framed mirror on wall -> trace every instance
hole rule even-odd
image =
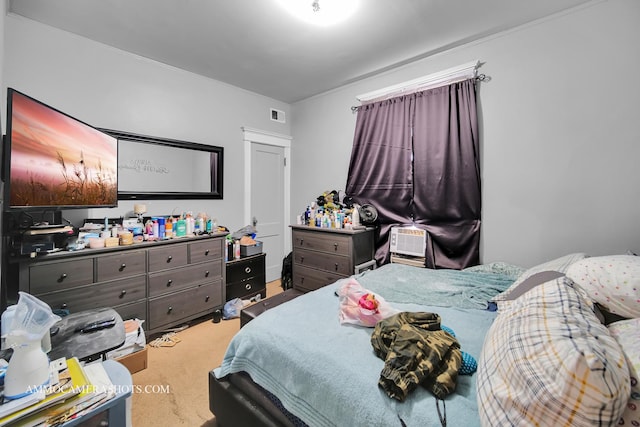
[[[118,200],[199,199],[223,199],[223,147],[135,134],[116,130],[100,129],[118,139]]]

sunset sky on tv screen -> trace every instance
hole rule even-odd
[[[37,183],[43,188],[61,190],[70,188],[69,184],[83,179],[88,183],[100,182],[109,185],[108,200],[99,200],[94,204],[113,203],[117,197],[117,143],[116,139],[19,93],[14,92],[12,102],[11,145],[11,154],[10,175],[12,186],[21,183]],[[55,204],[85,204],[87,200],[77,199],[56,200]],[[31,204],[23,200],[16,201],[13,186],[11,192],[12,205]]]

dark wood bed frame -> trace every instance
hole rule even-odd
[[[215,376],[214,371],[209,371],[209,409],[215,415],[218,426],[235,426],[239,425],[272,427],[279,426],[294,427],[304,425],[301,421],[276,404],[267,391],[252,381],[248,375],[243,373],[231,374],[219,379]],[[299,296],[305,292],[294,287],[241,310],[241,327],[265,311]]]
[[[240,426],[259,426],[270,427],[283,426],[292,427],[297,426],[272,401],[265,392],[245,375],[233,374],[218,380],[212,370],[209,374],[209,408],[215,416],[218,426],[225,427]]]

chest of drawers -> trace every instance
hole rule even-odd
[[[304,291],[311,291],[356,273],[364,265],[374,266],[374,228],[367,228],[359,230],[333,229],[302,226],[292,226],[293,268],[293,286]]]
[[[260,293],[261,298],[266,298],[265,254],[256,255],[236,260],[231,260],[226,263],[226,301],[236,298],[248,299]]]
[[[62,252],[41,256],[34,259],[15,259],[16,268],[11,270],[13,275],[10,281],[19,285],[9,292],[17,300],[17,290],[30,293],[48,304],[54,309],[67,310],[71,313],[104,307],[113,307],[123,319],[134,318],[145,319],[144,327],[150,334],[213,312],[225,303],[225,275],[223,251],[225,233],[216,235],[99,249],[87,249],[77,252]]]

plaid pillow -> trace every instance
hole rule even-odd
[[[487,333],[479,360],[477,384],[477,395],[481,424],[486,425],[561,425],[584,426],[617,424],[630,397],[629,372],[624,354],[616,341],[595,315],[586,293],[567,278],[561,277],[537,286],[500,309],[493,324]]]

